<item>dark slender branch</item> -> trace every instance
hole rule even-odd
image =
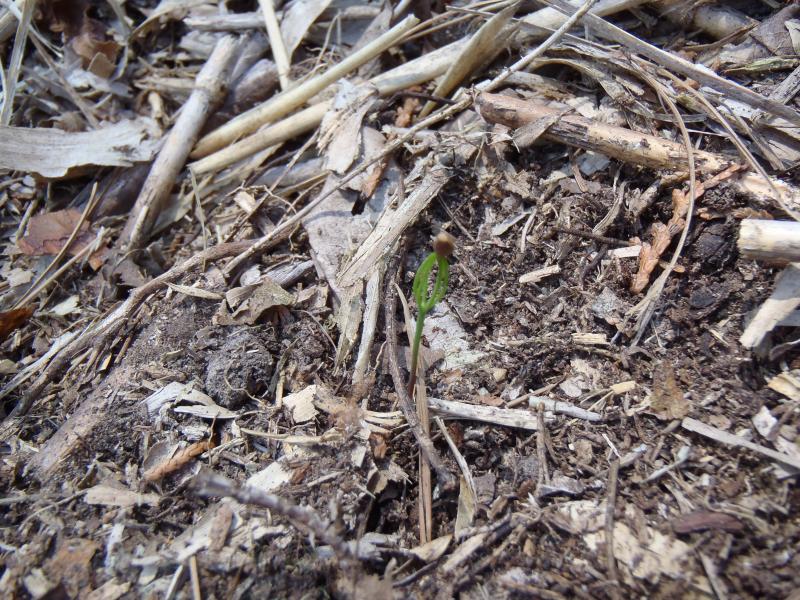
[[[386,303],[385,308],[387,348],[387,353],[390,371],[398,398],[400,407],[412,432],[416,439],[422,454],[436,474],[439,484],[445,492],[456,489],[456,481],[454,476],[447,468],[435,448],[431,439],[424,431],[401,374],[397,357],[397,346],[395,316],[397,297],[395,286],[396,278],[400,273],[399,260],[397,265],[394,277],[387,277]]]
[[[350,546],[334,533],[327,522],[322,519],[314,509],[294,504],[279,496],[271,494],[250,486],[241,486],[224,476],[206,471],[202,471],[193,479],[192,488],[195,493],[202,497],[231,497],[243,504],[253,505],[266,508],[281,516],[286,518],[306,529],[322,542],[331,546],[340,557],[355,558]]]

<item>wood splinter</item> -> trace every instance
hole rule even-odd
[[[795,262],[800,261],[800,223],[793,221],[784,221],[753,219],[745,219],[741,222],[738,241],[738,249],[743,257],[751,259]]]

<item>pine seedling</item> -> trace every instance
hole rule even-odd
[[[424,324],[425,317],[446,294],[449,281],[449,263],[448,259],[453,252],[455,240],[449,233],[440,232],[433,241],[433,252],[426,257],[416,272],[412,288],[413,295],[416,301],[418,309],[415,332],[412,345],[411,368],[408,389],[409,395],[413,397],[418,367],[419,350]],[[432,291],[428,296],[429,278],[435,265],[437,269]]]

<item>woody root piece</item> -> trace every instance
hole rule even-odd
[[[786,323],[800,304],[800,245],[800,223],[796,222],[746,219],[741,222],[738,243],[740,254],[746,258],[777,261],[789,263],[776,279],[774,290],[768,299],[761,305],[747,325],[740,338],[740,343],[746,348],[756,348],[774,328]]]
[[[742,256],[751,259],[785,261],[795,262],[800,260],[800,223],[793,221],[782,221],[751,219],[744,219],[741,223],[739,232],[738,247]]]
[[[688,170],[688,161],[685,146],[681,143],[569,114],[563,115],[563,109],[539,103],[496,94],[482,93],[475,99],[480,115],[488,122],[501,124],[514,129],[532,130],[543,124],[537,136],[547,140],[598,152],[621,161],[658,169]],[[751,197],[768,198],[780,204],[779,194],[793,207],[800,208],[800,189],[777,179],[772,180],[773,187],[760,174],[745,172],[731,181],[739,190]],[[704,151],[696,150],[694,155],[697,171],[706,174],[716,174],[730,167],[736,162],[734,158]]]

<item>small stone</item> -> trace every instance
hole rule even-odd
[[[507,376],[508,370],[504,368],[492,368],[492,376],[495,382],[499,383],[505,380]]]

